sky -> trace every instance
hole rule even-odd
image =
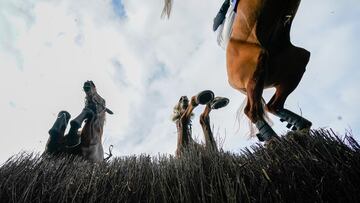
[[[74,117],[79,114],[84,105],[83,81],[93,80],[97,87],[99,94],[107,101],[107,107],[113,111],[115,115],[108,115],[104,130],[104,148],[114,145],[113,155],[120,156],[145,153],[153,155],[162,154],[174,154],[176,147],[176,126],[171,120],[172,109],[182,95],[192,96],[203,90],[210,89],[218,96],[227,96],[231,100],[227,107],[211,112],[210,116],[216,138],[224,149],[236,153],[258,141],[254,138],[250,139],[247,135],[249,130],[246,119],[242,119],[240,126],[236,120],[237,112],[245,97],[230,86],[227,81],[225,51],[216,44],[216,35],[212,30],[213,19],[223,2],[218,0],[175,0],[170,19],[160,19],[163,0],[140,1],[126,0],[0,0],[0,113],[1,138],[0,147],[0,163],[21,151],[43,152],[48,138],[48,131],[60,110],[67,110]],[[360,1],[356,0],[303,0],[293,23],[291,34],[292,42],[296,45],[305,48],[311,52],[311,58],[303,78],[296,90],[288,98],[285,107],[302,115],[313,122],[313,129],[330,128],[342,135],[350,131],[356,139],[360,140],[360,93],[360,72],[358,61],[360,54],[360,30],[359,13]],[[203,107],[196,108],[193,124],[193,135],[202,142],[202,132],[198,119]],[[279,122],[277,118],[271,117],[278,135],[287,131],[284,124]],[[274,91],[270,89],[264,91],[264,97],[267,101]]]

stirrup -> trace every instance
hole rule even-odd
[[[212,101],[210,105],[211,107],[211,109],[217,109],[222,108],[228,105],[229,101],[229,99],[224,97],[215,97],[213,101]]]
[[[306,128],[310,128],[312,125],[312,123],[308,120],[286,109],[280,109],[282,110],[277,110],[275,115],[276,115],[281,118],[280,119],[281,122],[287,121],[288,123],[286,127],[290,129],[292,126],[292,130],[301,130]]]
[[[278,137],[274,130],[270,127],[270,125],[263,120],[258,120],[255,124],[259,131],[258,135],[257,133],[256,135],[258,138],[260,142],[268,141],[273,137]]]
[[[207,104],[213,100],[214,98],[214,93],[210,90],[205,90],[199,93],[195,96],[196,100],[195,98],[197,104],[201,104],[203,105]]]

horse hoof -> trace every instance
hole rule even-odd
[[[213,101],[211,103],[211,108],[213,109],[217,109],[222,108],[228,105],[229,101],[229,99],[224,97],[215,97]]]
[[[301,130],[306,128],[310,128],[312,125],[312,123],[308,120],[286,109],[279,109],[281,110],[276,110],[278,111],[274,114],[280,117],[280,121],[286,121],[289,123],[286,127],[290,129],[293,125],[294,126],[295,130]]]
[[[258,140],[262,142],[264,141],[268,141],[272,138],[274,137],[278,137],[274,130],[270,127],[270,125],[263,120],[258,120],[255,124],[259,131],[258,135],[257,133]]]
[[[207,104],[213,100],[214,98],[214,93],[210,90],[207,90],[203,91],[199,93],[195,96],[197,104],[201,104],[203,105]]]
[[[256,135],[258,139],[260,142],[264,142],[265,140],[261,134],[259,133],[256,134]]]
[[[58,114],[58,118],[63,117],[61,116],[65,116],[66,123],[68,123],[69,119],[70,121],[71,116],[69,112],[65,111],[60,111]]]
[[[299,130],[306,129],[310,129],[312,125],[313,124],[309,121],[303,118],[300,123],[299,125],[298,123],[298,128]]]

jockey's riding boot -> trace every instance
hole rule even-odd
[[[225,19],[226,15],[227,12],[229,7],[230,7],[230,0],[225,0],[225,1],[222,5],[218,13],[214,19],[213,27],[213,31],[216,31],[221,24],[222,24]]]

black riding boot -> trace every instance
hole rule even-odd
[[[225,19],[225,17],[229,7],[230,7],[230,0],[225,0],[225,1],[222,5],[218,13],[214,19],[213,27],[213,31],[216,31],[221,24],[222,24]]]

